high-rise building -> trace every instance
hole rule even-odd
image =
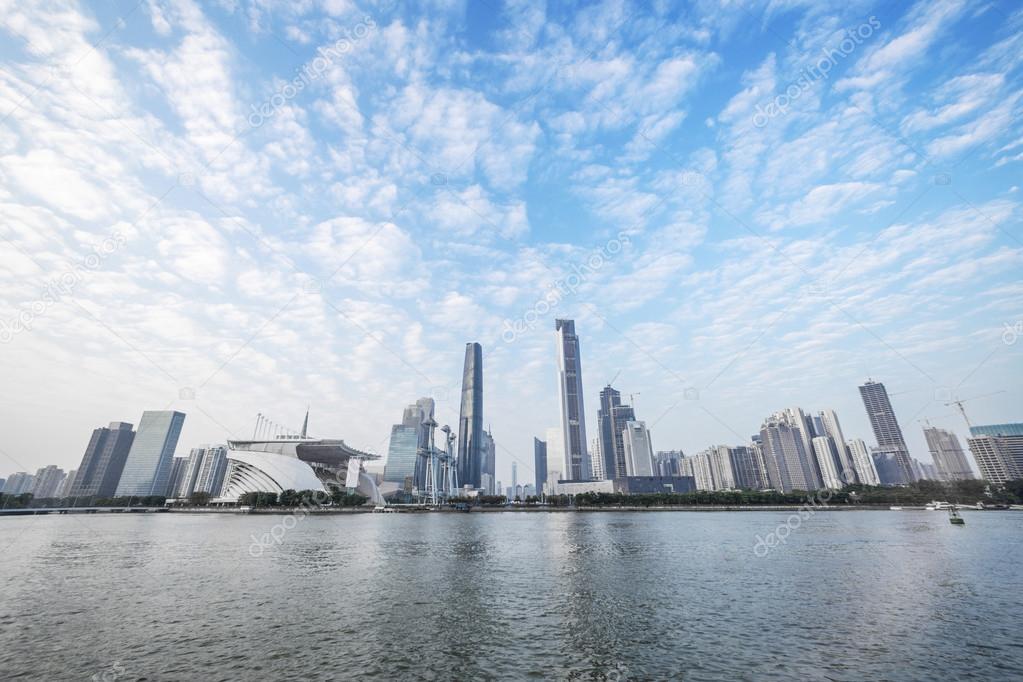
[[[558,381],[562,415],[562,433],[564,445],[564,461],[562,473],[566,480],[589,480],[592,474],[587,446],[579,338],[576,334],[574,320],[556,319],[555,324],[557,344],[557,356],[559,377]]]
[[[978,465],[982,478],[994,484],[1002,484],[1010,480],[1023,479],[1023,423],[974,426],[969,427],[971,435],[968,439],[968,445]]]
[[[939,480],[947,481],[968,480],[975,478],[967,458],[962,449],[958,437],[952,432],[935,427],[927,426],[923,431]]]
[[[560,427],[551,427],[546,429],[545,434],[545,440],[547,444],[547,488],[548,494],[552,494],[559,480],[564,478],[562,471],[564,463],[564,452],[563,454],[564,442]]]
[[[492,484],[496,477],[496,444],[491,432],[488,430],[483,432],[483,460],[481,478],[486,476],[487,484],[480,486],[485,490],[487,494],[497,494]]]
[[[657,475],[664,477],[676,477],[681,475],[681,470],[680,466],[683,455],[681,451],[677,450],[669,451],[657,451],[655,454],[655,464],[657,468]]]
[[[57,493],[57,496],[63,498],[69,497],[76,477],[76,470],[72,469],[66,475]],[[2,484],[0,484],[0,488],[2,488]]]
[[[511,465],[512,477],[512,488],[518,488],[517,471],[517,463],[513,461]]]
[[[897,459],[893,452],[883,450],[873,446],[870,453],[881,484],[887,486],[906,485],[908,481],[902,465]],[[912,459],[909,464],[912,473]]]
[[[76,476],[69,493],[69,497],[93,497],[108,498],[114,496],[136,434],[132,424],[123,422],[111,422],[108,427],[102,427],[94,430],[81,462],[76,472]]]
[[[812,444],[812,439],[816,434],[814,422],[811,418],[807,416],[800,407],[786,408],[783,413],[790,427],[794,428],[802,446],[802,450],[805,454],[807,481],[808,487],[804,490],[815,490],[823,487],[822,466],[817,460]],[[823,435],[823,424],[818,420],[818,424]]]
[[[752,446],[739,446],[728,449],[734,480],[734,487],[739,489],[754,490],[762,490],[770,487],[760,451]]]
[[[831,438],[839,467],[839,475],[844,484],[857,482],[856,469],[851,454],[848,449],[836,412],[829,408],[820,412],[819,416],[825,432],[816,435],[823,435]]]
[[[870,380],[858,387],[878,445],[878,450],[886,455],[891,455],[905,483],[915,481],[909,451],[883,383]]]
[[[175,411],[145,411],[130,450],[115,495],[120,496],[144,496],[165,494],[169,482],[175,449],[186,414]]]
[[[33,485],[30,491],[36,499],[50,498],[58,497],[58,491],[61,487],[66,476],[64,470],[54,465],[48,465],[48,466],[38,469],[34,477]]]
[[[846,444],[852,460],[858,482],[865,485],[876,486],[882,485],[872,457],[865,443],[862,439],[857,438],[849,441]]]
[[[810,460],[816,460],[812,453],[807,451],[804,445],[805,418],[801,417],[802,411],[794,412],[790,410],[782,413],[776,413],[767,419],[761,427],[760,440],[765,464],[771,487],[787,492],[794,490],[812,491],[820,487],[814,467]],[[793,423],[793,416],[798,420]]]
[[[174,457],[172,462],[171,473],[168,480],[167,490],[165,492],[165,496],[169,498],[177,497],[177,493],[180,488],[186,472],[187,466],[189,461],[189,457]]]
[[[544,490],[544,486],[547,481],[547,442],[534,437],[534,484],[537,494],[542,494]]]
[[[632,406],[622,403],[620,392],[608,385],[601,392],[599,397],[600,405],[598,412],[599,447],[596,452],[601,460],[602,479],[613,479],[626,475],[626,458],[624,446],[623,433],[628,422],[637,420]]]
[[[424,397],[407,406],[404,411],[401,424],[393,425],[383,480],[397,483],[409,491],[413,489],[424,490],[429,462],[429,422],[433,419],[435,406],[433,399]]]
[[[650,433],[644,421],[630,421],[625,424],[623,431],[623,436],[625,455],[625,472],[627,476],[656,476],[656,470]]]
[[[6,494],[17,495],[30,492],[34,483],[34,476],[26,472],[16,472],[7,478],[2,492]]]
[[[459,422],[457,467],[458,487],[480,488],[484,453],[483,426],[483,377],[482,348],[479,343],[467,343],[465,353]]]
[[[206,493],[215,498],[220,495],[225,478],[227,466],[227,447],[220,445],[210,445],[205,448],[202,465],[196,483],[194,493]]]
[[[820,467],[823,488],[839,490],[845,486],[840,474],[840,465],[836,445],[830,436],[817,436],[812,439],[812,445],[816,459]]]

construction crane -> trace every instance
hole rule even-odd
[[[972,401],[1000,394],[1006,392],[1003,390],[979,396],[975,396],[964,400],[960,399],[952,400],[945,403],[945,406],[956,407],[966,423],[968,428],[972,428],[972,425],[963,406],[963,403]]]

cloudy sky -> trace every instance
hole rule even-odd
[[[598,391],[612,379],[651,427],[655,448],[696,452],[712,444],[746,442],[768,413],[789,406],[837,409],[847,436],[873,441],[856,387],[869,376],[886,383],[915,456],[929,462],[917,419],[965,431],[945,401],[959,395],[976,423],[1023,420],[1023,227],[1021,223],[1023,10],[1013,1],[927,0],[897,3],[807,0],[583,3],[482,0],[408,3],[335,0],[111,0],[100,2],[0,0],[0,471],[0,475],[49,464],[77,467],[92,428],[119,419],[137,424],[143,409],[179,409],[188,415],[178,450],[251,433],[257,411],[297,429],[309,404],[311,432],[383,454],[404,405],[426,394],[437,398],[440,423],[455,423],[465,342],[484,345],[485,417],[498,443],[498,476],[507,482],[515,459],[521,480],[531,476],[532,437],[559,423],[553,318],[574,317],[581,336],[589,434],[593,438]]]

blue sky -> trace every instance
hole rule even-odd
[[[433,394],[441,423],[455,423],[464,342],[484,344],[485,413],[498,445],[498,477],[508,480],[513,459],[525,479],[532,465],[532,438],[559,423],[553,331],[555,316],[574,317],[581,336],[589,432],[595,436],[596,396],[607,380],[636,397],[637,414],[651,426],[655,449],[698,451],[713,444],[742,444],[770,412],[790,406],[837,409],[847,436],[873,441],[856,388],[868,375],[887,384],[915,457],[929,461],[917,419],[964,431],[946,400],[966,397],[975,422],[1020,421],[1023,234],[1020,223],[1022,9],[1010,2],[745,2],[647,3],[441,2],[253,1],[0,2],[0,300],[3,433],[0,472],[78,463],[92,428],[114,420],[137,422],[143,409],[181,409],[188,414],[179,450],[249,432],[257,411],[297,428],[308,404],[312,432],[381,453],[405,403]]]

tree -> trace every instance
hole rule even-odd
[[[193,492],[189,497],[189,503],[198,506],[207,506],[211,498],[210,493],[203,491]]]

